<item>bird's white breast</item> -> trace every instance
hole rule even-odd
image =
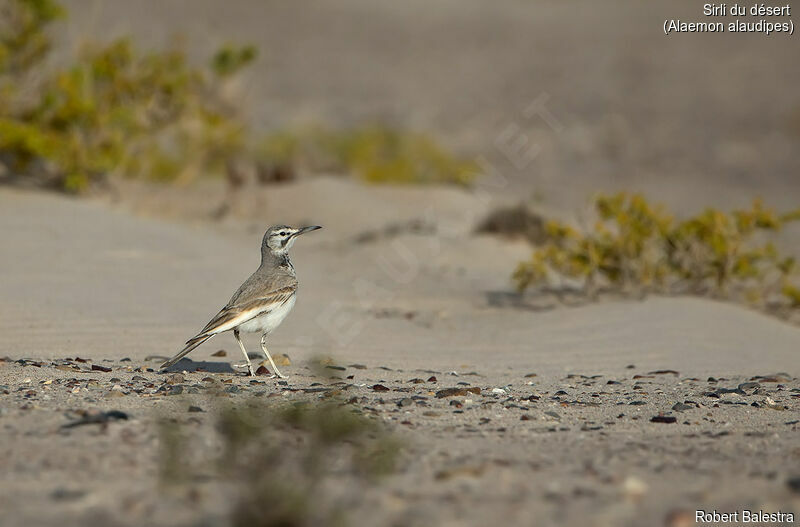
[[[292,295],[287,301],[280,306],[270,311],[257,316],[250,320],[239,325],[238,329],[243,332],[260,333],[270,333],[280,325],[295,305],[296,299],[296,295]]]

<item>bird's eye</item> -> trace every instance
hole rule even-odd
[[[287,232],[283,231],[279,233],[282,236],[286,236],[287,234]]]

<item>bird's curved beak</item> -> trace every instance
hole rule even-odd
[[[294,236],[298,236],[305,233],[320,229],[323,228],[320,226],[309,226],[299,229],[294,235]]]

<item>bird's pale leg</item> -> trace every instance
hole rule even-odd
[[[280,373],[268,350],[266,346],[266,341],[267,333],[263,333],[261,340],[261,346],[275,373],[279,377],[284,379],[288,377]]]
[[[240,338],[239,331],[234,329],[234,336],[238,343],[246,360],[246,364],[248,368],[249,372],[251,376],[255,376],[255,372],[247,352]]]

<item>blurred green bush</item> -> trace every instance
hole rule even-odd
[[[770,310],[783,311],[800,308],[800,290],[797,286],[798,267],[793,257],[782,255],[765,236],[779,231],[787,224],[800,219],[800,210],[784,214],[766,208],[757,199],[749,209],[726,213],[713,209],[683,220],[677,220],[661,206],[651,204],[642,195],[622,193],[612,196],[599,195],[594,202],[596,220],[593,227],[582,232],[562,222],[550,221],[545,225],[546,241],[535,249],[531,259],[518,265],[513,277],[519,290],[556,281],[571,280],[590,298],[602,290],[608,289],[642,295],[648,293],[684,293],[742,300]]]
[[[223,80],[256,58],[254,48],[224,48],[217,53],[208,70],[189,66],[183,52],[177,49],[147,53],[137,51],[129,40],[121,39],[104,46],[87,46],[70,67],[47,74],[39,81],[32,81],[29,74],[46,56],[51,45],[44,31],[46,25],[64,13],[53,0],[11,0],[0,24],[0,83],[0,159],[7,169],[21,177],[33,177],[70,191],[83,190],[90,182],[114,173],[158,180],[189,179],[199,172],[218,172],[226,159],[240,155],[245,147],[245,127],[234,108],[223,100],[220,92]]]
[[[260,156],[269,163],[284,167],[300,167],[311,172],[351,173],[368,182],[381,183],[442,183],[468,185],[472,183],[478,171],[476,163],[456,157],[441,147],[431,138],[423,134],[394,130],[381,126],[368,126],[347,130],[332,131],[316,126],[293,132],[279,132],[267,135],[261,142],[258,151]]]
[[[117,175],[163,181],[188,181],[200,174],[217,174],[231,170],[231,164],[245,162],[268,171],[258,176],[264,181],[285,179],[300,166],[318,169],[322,159],[328,169],[352,173],[372,182],[425,182],[470,183],[475,167],[449,154],[428,137],[378,127],[346,132],[315,131],[308,134],[277,133],[256,141],[243,120],[236,104],[225,99],[225,83],[258,56],[255,47],[226,45],[217,51],[204,69],[189,64],[182,49],[139,52],[127,38],[104,45],[87,45],[70,66],[52,71],[42,67],[52,46],[45,29],[66,12],[55,0],[2,0],[0,12],[0,163],[8,176],[76,192],[105,177]]]

